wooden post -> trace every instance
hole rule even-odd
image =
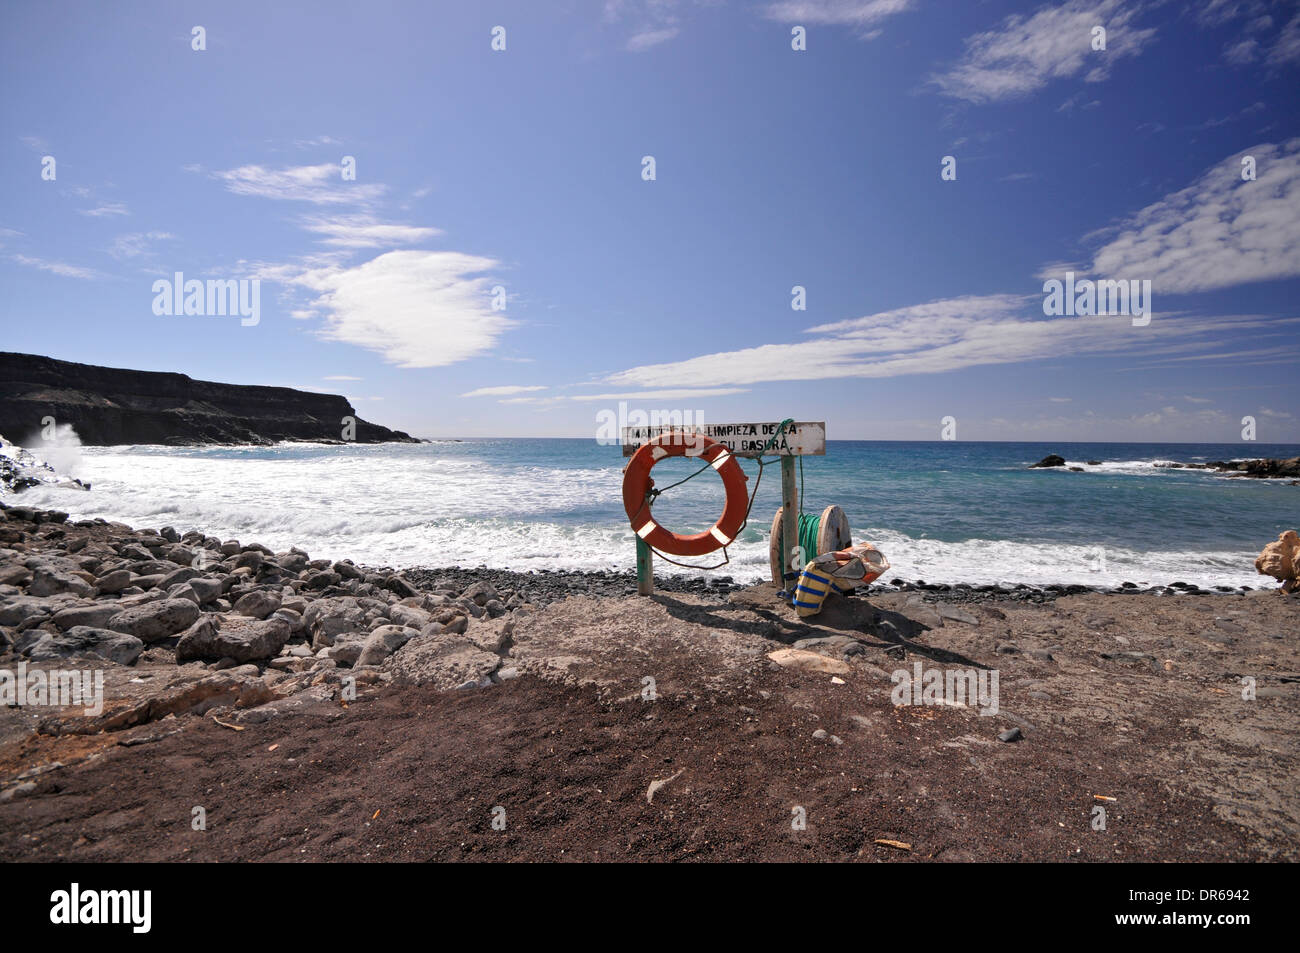
[[[785,574],[792,572],[791,561],[798,542],[798,520],[799,506],[796,481],[796,458],[792,456],[781,456],[782,491],[782,546],[783,554],[782,579],[782,589],[790,591],[794,585],[785,583]]]
[[[652,595],[654,588],[654,580],[651,548],[639,535],[636,539],[636,550],[638,594],[642,596]]]

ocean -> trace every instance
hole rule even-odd
[[[472,439],[419,444],[177,448],[150,446],[65,449],[51,455],[62,470],[93,484],[90,493],[40,487],[23,493],[23,503],[67,510],[74,519],[101,517],[140,527],[170,526],[282,549],[300,545],[314,557],[347,558],[369,565],[530,569],[629,570],[635,567],[634,538],[621,504],[621,449],[587,439]],[[893,564],[885,577],[933,583],[1151,585],[1181,581],[1204,586],[1275,585],[1253,571],[1253,559],[1281,530],[1300,527],[1300,489],[1283,481],[1230,478],[1206,471],[1161,469],[1156,462],[1297,456],[1300,447],[1262,444],[1219,445],[828,441],[826,457],[803,457],[805,511],[817,512],[833,502],[846,511],[855,539],[873,541]],[[763,477],[748,526],[729,550],[730,563],[719,571],[745,583],[766,577],[769,528],[780,501],[780,466],[771,466]],[[722,511],[721,481],[711,472],[666,493],[655,505],[656,519],[673,530],[696,532],[707,529]],[[680,458],[658,465],[653,473],[661,488],[698,468]],[[1028,469],[1028,465],[1055,451],[1086,472]],[[746,461],[752,487],[758,467]],[[694,561],[711,566],[719,553]],[[681,571],[658,562],[660,572]]]

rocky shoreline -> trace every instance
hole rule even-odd
[[[1155,467],[1165,469],[1190,469],[1207,470],[1224,473],[1231,477],[1289,480],[1292,486],[1300,484],[1300,456],[1288,459],[1260,458],[1226,461],[1214,461],[1202,463],[1156,462]],[[1068,462],[1058,454],[1050,454],[1030,466],[1030,469],[1046,469],[1061,468],[1076,472],[1084,472],[1082,467],[1068,466]],[[1087,460],[1087,466],[1100,466],[1103,462],[1099,460]]]
[[[0,432],[25,442],[51,421],[58,427],[72,427],[82,445],[99,446],[134,444],[169,445],[268,445],[283,441],[380,443],[385,442],[419,442],[414,436],[362,420],[345,397],[272,386],[237,385],[192,379],[184,374],[130,370],[67,362],[43,356],[0,351]]]

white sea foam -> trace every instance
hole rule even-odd
[[[317,454],[297,444],[285,449],[245,448],[178,450],[167,448],[88,448],[81,451],[80,476],[93,484],[89,494],[38,486],[24,493],[24,502],[68,510],[74,519],[101,517],[144,528],[167,525],[284,550],[298,544],[317,557],[350,558],[370,566],[487,566],[516,569],[633,569],[634,537],[621,511],[619,467],[553,470],[531,465],[493,466],[479,458],[381,452],[322,446]],[[1268,581],[1251,572],[1254,552],[1138,551],[1121,548],[972,538],[956,542],[914,537],[887,526],[858,528],[854,537],[877,543],[893,564],[886,577],[937,583],[1118,585],[1126,580],[1142,585],[1182,581],[1199,585],[1259,585]],[[768,576],[767,520],[756,519],[729,550],[731,562],[723,571],[741,581],[755,581]],[[711,566],[722,557],[719,553],[687,561]],[[1140,460],[1102,465],[1118,472]],[[658,562],[660,572],[679,572],[679,568]],[[600,513],[599,517],[575,518],[574,513]]]

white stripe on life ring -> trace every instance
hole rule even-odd
[[[713,468],[720,471],[721,467],[730,459],[731,455],[728,450],[724,449],[722,453],[718,455],[712,463]]]
[[[726,546],[733,542],[715,526],[710,529],[711,535],[720,542],[721,545]]]
[[[648,520],[645,524],[636,531],[638,536],[643,539],[644,539],[657,527],[653,520]]]
[[[668,452],[660,446],[654,446],[651,452],[652,458],[656,461],[668,455]]]

